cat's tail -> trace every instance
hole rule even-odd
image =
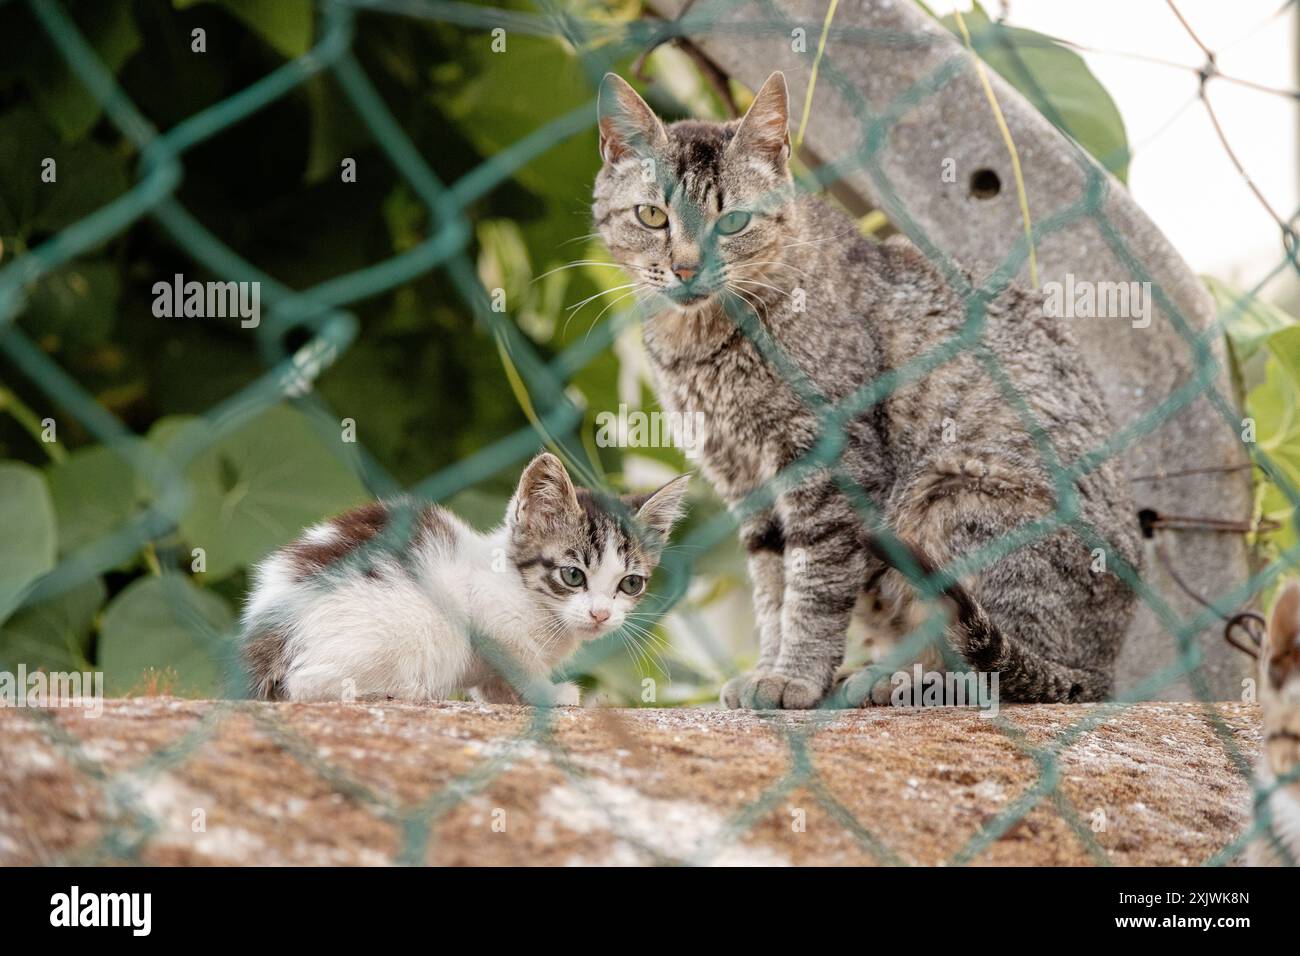
[[[1035,649],[1007,634],[991,619],[984,608],[960,582],[955,581],[943,591],[955,608],[954,626],[951,631],[954,647],[977,672],[998,674],[998,691],[1001,698],[1014,702],[1080,702],[1103,700],[1111,694],[1112,676],[1105,672],[1068,666],[1045,657]],[[928,576],[938,569],[934,561],[920,549],[905,542],[897,542],[909,554],[916,568]],[[894,553],[874,536],[869,536],[867,546],[872,555],[901,573],[906,573],[895,560]]]

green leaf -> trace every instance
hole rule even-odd
[[[229,605],[217,595],[199,588],[184,576],[170,574],[165,577],[147,577],[136,580],[110,602],[101,619],[99,643],[99,665],[105,673],[105,685],[108,695],[123,695],[139,685],[150,670],[173,669],[178,677],[176,692],[188,695],[213,695],[221,692],[224,656],[229,646],[221,641],[235,618]]]
[[[20,26],[10,22],[7,29],[0,25],[0,55],[10,72],[21,76],[45,118],[58,132],[63,142],[70,143],[82,139],[94,126],[103,111],[99,102],[71,69],[34,22],[29,20]],[[85,0],[72,4],[68,13],[96,53],[100,63],[115,75],[142,44],[134,19],[131,0]],[[32,30],[40,34],[35,39]]]
[[[21,324],[47,351],[78,350],[102,344],[110,335],[116,318],[120,288],[117,266],[107,261],[95,260],[86,262],[74,263],[59,269],[41,281],[29,297],[28,306],[21,317]]]
[[[1277,332],[1268,339],[1269,351],[1273,353],[1266,365],[1265,381],[1250,392],[1246,402],[1249,412],[1256,422],[1258,445],[1294,488],[1300,489],[1300,408],[1297,401],[1300,388],[1300,325]],[[1279,486],[1265,479],[1256,487],[1257,509],[1265,517],[1280,522],[1280,529],[1261,537],[1271,557],[1296,545],[1295,506]],[[1275,349],[1287,352],[1286,360]]]
[[[106,599],[107,591],[102,581],[97,576],[53,598],[20,610],[0,627],[0,670],[14,671],[19,663],[24,663],[29,671],[41,668],[51,671],[79,671],[87,669],[90,638],[96,615]]]
[[[341,430],[333,433],[340,446],[333,449],[302,413],[286,406],[276,406],[222,438],[206,420],[181,416],[162,419],[151,430],[148,438],[169,453],[194,441],[203,449],[184,469],[194,497],[180,524],[181,536],[189,546],[205,549],[207,575],[217,580],[253,562],[297,536],[305,527],[367,499],[367,491],[342,457]]]
[[[1273,333],[1267,340],[1268,348],[1290,380],[1290,385],[1293,390],[1300,391],[1300,325],[1294,325]]]
[[[95,142],[86,141],[71,147],[60,143],[33,110],[24,105],[0,115],[0,168],[6,171],[0,179],[0,236],[26,238],[31,232],[52,233],[95,211],[126,191],[127,183],[124,157]],[[42,182],[42,163],[47,158],[55,160],[56,182]]]
[[[19,605],[31,584],[54,566],[56,551],[56,528],[54,511],[45,481],[39,470],[22,462],[0,462],[0,621],[7,619]]]
[[[138,510],[139,502],[134,471],[128,461],[106,446],[94,446],[75,450],[62,461],[49,464],[45,470],[57,519],[59,554],[68,554],[122,527]]]
[[[510,35],[507,43],[511,69],[501,69],[495,61],[503,54],[492,54],[489,43],[477,36],[465,54],[477,59],[476,76],[447,83],[440,102],[482,154],[490,156],[515,143],[523,134],[536,129],[538,116],[552,117],[591,101],[593,92],[582,64],[558,38]],[[594,173],[600,162],[593,134],[571,137],[539,155],[515,172],[515,178],[540,196],[552,196],[567,183],[589,180],[588,172]],[[566,230],[571,224],[561,222]]]
[[[1246,296],[1235,289],[1215,278],[1206,276],[1203,280],[1214,298],[1219,317],[1226,320],[1224,328],[1239,362],[1245,362],[1252,358],[1274,333],[1296,325],[1296,319],[1257,296]]]
[[[310,49],[313,33],[312,8],[311,0],[207,0],[174,0],[174,6],[179,9],[191,7],[201,2],[216,2],[227,9],[253,30],[274,49],[288,58],[299,57]]]
[[[981,58],[1027,98],[1047,119],[1077,142],[1122,182],[1126,182],[1130,156],[1123,120],[1109,93],[1093,75],[1081,57],[1046,35],[993,22],[977,2],[963,17],[975,50]],[[961,39],[961,34],[954,15],[942,17],[942,22]]]

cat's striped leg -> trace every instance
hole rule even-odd
[[[862,546],[859,519],[848,500],[836,490],[827,476],[820,475],[782,496],[778,506],[785,530],[784,575],[785,590],[781,610],[781,645],[774,668],[755,682],[752,698],[741,702],[758,709],[802,709],[816,706],[825,696],[844,657],[846,634],[853,609],[866,577],[868,558]]]
[[[749,575],[751,579],[759,645],[758,663],[753,672],[739,675],[725,684],[720,695],[723,705],[733,709],[742,706],[742,698],[758,677],[768,672],[775,666],[781,646],[781,609],[784,587],[784,538],[780,522],[769,512],[762,512],[747,519],[741,526],[741,539],[746,549]]]

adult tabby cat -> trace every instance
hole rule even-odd
[[[601,167],[595,182],[593,216],[598,232],[641,296],[645,339],[663,405],[670,411],[704,414],[703,435],[697,435],[703,473],[733,508],[811,451],[820,437],[817,416],[789,381],[833,404],[959,335],[968,314],[960,298],[920,252],[901,238],[877,244],[861,238],[851,218],[812,197],[797,194],[787,165],[790,154],[785,80],[774,72],[741,121],[662,123],[628,83],[609,73],[599,93]],[[887,396],[846,424],[840,471],[880,507],[883,519],[925,565],[942,566],[1054,514],[1059,494],[1024,417],[970,347],[918,377],[891,381]],[[759,629],[758,668],[723,687],[724,705],[765,709],[813,707],[832,689],[855,606],[881,608],[885,635],[894,639],[916,628],[930,613],[901,575],[883,562],[880,544],[828,469],[823,466],[782,487],[770,508],[741,517]],[[1012,701],[1087,701],[1107,697],[1134,596],[1112,572],[1096,570],[1095,544],[1069,528],[1038,535],[950,589],[948,640],[975,670],[999,672],[1001,696]],[[1063,467],[1104,444],[1112,429],[1097,386],[1061,320],[1045,318],[1041,296],[1014,285],[989,302],[980,345],[1019,391]],[[1080,519],[1105,541],[1111,568],[1117,555],[1136,566],[1140,550],[1134,509],[1113,464],[1103,462],[1068,487]],[[889,679],[866,678],[866,702],[888,700]],[[767,340],[790,365],[780,371],[753,342]],[[939,657],[933,650],[922,657],[937,670]]]

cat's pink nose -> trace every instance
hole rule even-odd
[[[594,608],[589,612],[593,620],[598,624],[603,624],[609,619],[611,612],[607,609],[598,610]]]
[[[696,274],[699,268],[694,265],[687,265],[673,264],[672,269],[673,273],[683,282],[689,282]]]

